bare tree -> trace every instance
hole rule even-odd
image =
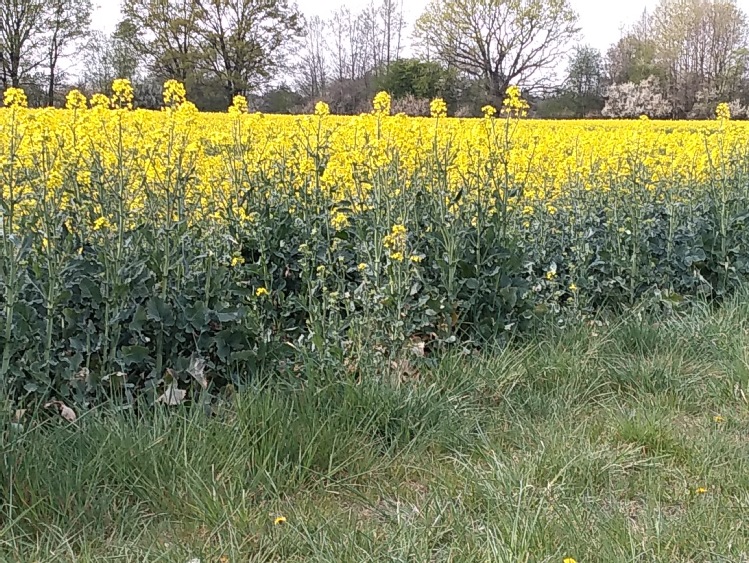
[[[453,66],[470,76],[484,80],[488,94],[500,98],[511,83],[517,82],[526,87],[532,87],[549,72],[566,53],[571,43],[578,35],[577,17],[568,0],[432,0],[416,25],[416,37],[433,48],[437,57],[449,66]]]
[[[0,0],[0,70],[2,74],[2,82],[4,87],[16,87],[36,69],[42,64],[42,57],[41,52],[43,37],[43,27],[46,2],[42,0]]]
[[[738,7],[734,0],[661,0],[651,18],[653,41],[656,46],[656,60],[665,73],[665,86],[676,116],[688,113],[700,95],[708,93],[728,100],[734,94],[746,69],[747,59],[747,17]]]
[[[382,0],[379,10],[379,14],[382,22],[384,46],[384,62],[387,69],[392,62],[399,59],[401,54],[403,34],[406,26],[403,9],[403,0]]]
[[[747,31],[747,17],[734,0],[660,0],[654,11],[644,15],[608,52],[608,69],[613,83],[640,83],[651,76],[656,77],[666,99],[671,106],[671,116],[684,117],[692,114],[697,104],[696,113],[703,114],[718,101],[734,100],[739,96],[749,63],[749,35]]]
[[[82,50],[86,61],[83,77],[85,88],[92,92],[104,92],[108,91],[113,81],[118,78],[124,78],[137,82],[140,54],[132,48],[128,36],[136,32],[125,22],[121,22],[114,33],[107,35],[101,32],[93,32]]]
[[[348,8],[342,7],[334,13],[329,23],[332,39],[330,50],[332,58],[332,67],[334,74],[338,80],[355,80],[363,76],[364,47],[362,30],[363,24],[361,16],[353,15]]]
[[[306,32],[302,45],[302,49],[298,66],[298,88],[303,95],[309,98],[319,98],[326,90],[328,79],[328,65],[326,56],[328,49],[327,35],[329,31],[327,23],[317,15],[307,21]]]
[[[88,33],[91,19],[92,5],[91,0],[47,0],[44,22],[47,34],[46,45],[46,61],[48,69],[47,92],[47,105],[53,107],[56,82],[58,77],[58,66],[61,57],[66,54],[66,50],[85,38]]]
[[[362,11],[358,17],[360,36],[363,44],[362,73],[365,77],[371,73],[376,74],[383,65],[385,57],[386,43],[386,33],[382,25],[380,17],[380,12],[374,2],[370,2],[369,6]]]

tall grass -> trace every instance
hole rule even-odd
[[[0,558],[10,561],[186,561],[194,557],[209,561],[559,561],[568,556],[580,561],[739,561],[749,553],[749,537],[742,523],[747,517],[749,405],[749,308],[745,294],[720,308],[696,307],[683,315],[656,317],[631,315],[605,322],[546,328],[521,341],[477,355],[453,353],[423,360],[408,381],[379,380],[375,372],[359,381],[274,382],[235,396],[209,416],[197,407],[159,408],[146,415],[108,409],[89,411],[75,423],[30,415],[4,433],[0,466]]]

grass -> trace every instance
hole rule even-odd
[[[24,431],[4,440],[0,462],[0,559],[7,561],[222,561],[346,562],[374,561],[559,562],[570,556],[579,562],[710,561],[749,561],[749,300],[742,299],[714,311],[699,308],[679,318],[639,319],[635,315],[606,326],[593,324],[546,331],[504,350],[476,356],[452,355],[420,367],[419,379],[396,385],[377,379],[293,388],[269,387],[237,396],[235,405],[209,418],[196,410],[158,411],[146,421],[104,410],[89,412],[72,425],[56,419],[28,421]]]

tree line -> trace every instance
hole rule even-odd
[[[430,99],[444,97],[453,115],[477,115],[486,103],[499,104],[509,84],[518,84],[532,102],[533,114],[542,117],[623,117],[700,118],[710,116],[719,102],[728,101],[735,117],[747,117],[749,101],[749,40],[747,16],[734,0],[663,0],[625,30],[605,53],[580,43],[579,19],[568,0],[432,0],[413,25],[406,20],[403,0],[373,0],[360,12],[341,7],[328,18],[304,17],[292,0],[130,0],[122,4],[122,19],[109,35],[91,29],[92,0],[0,0],[0,87],[23,86],[35,105],[59,105],[72,87],[88,93],[108,91],[114,78],[128,78],[135,85],[137,106],[159,107],[163,81],[174,78],[186,84],[189,97],[203,110],[224,110],[237,93],[248,97],[256,109],[269,112],[303,112],[324,99],[337,114],[366,111],[375,92],[386,89],[393,97],[394,110],[414,115],[428,114]]]

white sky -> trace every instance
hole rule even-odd
[[[657,4],[657,0],[570,0],[580,16],[580,25],[582,29],[582,43],[590,44],[605,53],[608,47],[619,38],[621,28],[635,22],[646,8],[651,9]],[[344,3],[354,12],[368,4],[370,0],[350,0],[346,2],[339,0],[297,0],[298,7],[307,15],[327,16]],[[110,32],[119,19],[120,0],[98,0],[99,7],[95,12],[93,20],[94,28]],[[405,10],[411,23],[422,11],[429,0],[404,0]],[[749,0],[737,0],[737,4],[749,14]]]

